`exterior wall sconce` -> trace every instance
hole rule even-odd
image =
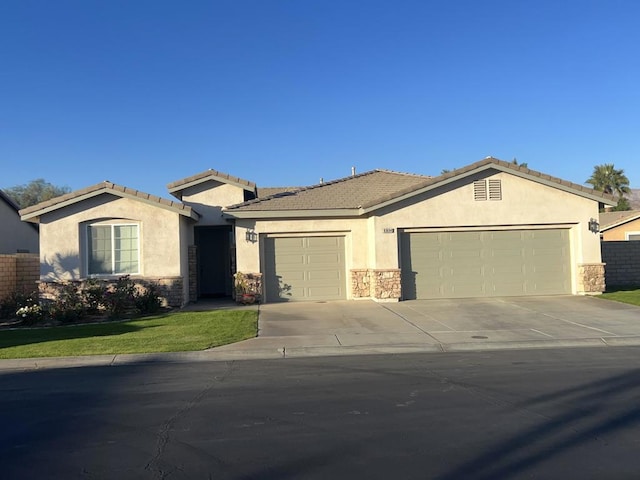
[[[592,218],[589,220],[588,227],[589,231],[590,231],[593,233],[597,233],[600,231],[599,227],[600,227],[599,223],[596,219]]]
[[[247,242],[253,243],[257,242],[258,238],[258,234],[256,233],[254,229],[247,229],[245,236]]]

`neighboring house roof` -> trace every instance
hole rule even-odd
[[[20,217],[19,212],[19,207],[12,198],[11,198],[5,193],[0,189],[0,200],[4,201],[7,204],[14,210],[15,210],[17,216]],[[36,230],[36,233],[38,230],[38,226],[33,224],[29,224],[30,226]]]
[[[285,192],[227,207],[224,212],[232,217],[245,218],[276,216],[299,216],[303,217],[324,216],[362,215],[383,207],[490,169],[502,171],[606,204],[615,205],[616,201],[613,195],[604,194],[587,187],[559,179],[512,163],[499,160],[492,157],[488,157],[480,161],[436,177],[394,172],[386,170],[375,170],[329,182],[289,192]]]
[[[0,200],[2,200],[10,206],[17,212],[19,211],[19,206],[5,193],[0,189]]]
[[[629,211],[601,212],[599,216],[600,227],[600,231],[605,231],[616,227],[635,220],[640,218],[640,211],[636,210],[631,210]]]
[[[179,202],[169,200],[142,192],[137,190],[114,184],[108,181],[104,181],[95,185],[79,190],[45,201],[33,206],[20,210],[22,220],[37,223],[42,215],[102,194],[109,194],[124,198],[128,198],[147,203],[151,205],[173,211],[181,215],[197,220],[200,216],[192,208]]]
[[[187,188],[195,186],[208,181],[216,181],[222,183],[231,184],[255,194],[256,190],[256,186],[254,182],[235,177],[228,174],[211,169],[210,169],[200,173],[168,184],[167,187],[170,193],[180,199],[180,192]]]

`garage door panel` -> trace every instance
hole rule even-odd
[[[336,253],[319,253],[317,254],[311,254],[306,256],[306,263],[309,265],[316,266],[319,268],[332,268],[332,266],[337,264],[341,262],[342,256]]]
[[[267,301],[329,300],[346,298],[344,242],[344,237],[266,237],[264,243],[264,257],[263,266],[265,294]]]
[[[566,229],[541,230],[405,233],[401,239],[403,298],[435,298],[444,297],[530,295],[570,293],[571,288],[570,275],[569,237]]]

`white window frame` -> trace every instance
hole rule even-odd
[[[631,240],[628,238],[632,235],[636,235],[640,236],[640,231],[626,231],[625,234],[625,240],[630,241],[639,241],[637,240]]]
[[[115,222],[113,223],[90,223],[85,226],[85,241],[86,249],[85,256],[85,261],[87,277],[93,278],[104,277],[115,277],[125,275],[139,275],[141,272],[141,256],[140,245],[141,227],[139,223],[125,222]],[[115,270],[115,257],[116,259],[114,242],[115,236],[114,231],[115,227],[120,227],[123,226],[133,226],[137,227],[137,240],[136,245],[138,257],[138,268],[136,272],[116,273]],[[92,227],[111,227],[111,273],[90,273],[90,256],[92,247],[90,242],[89,229]]]

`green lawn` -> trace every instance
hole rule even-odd
[[[617,301],[631,304],[640,306],[640,287],[621,290],[621,289],[603,293],[599,298]]]
[[[256,336],[258,312],[253,310],[217,310],[206,312],[181,312],[128,321],[72,326],[10,330],[0,331],[0,359],[108,354],[195,351],[236,342]]]

